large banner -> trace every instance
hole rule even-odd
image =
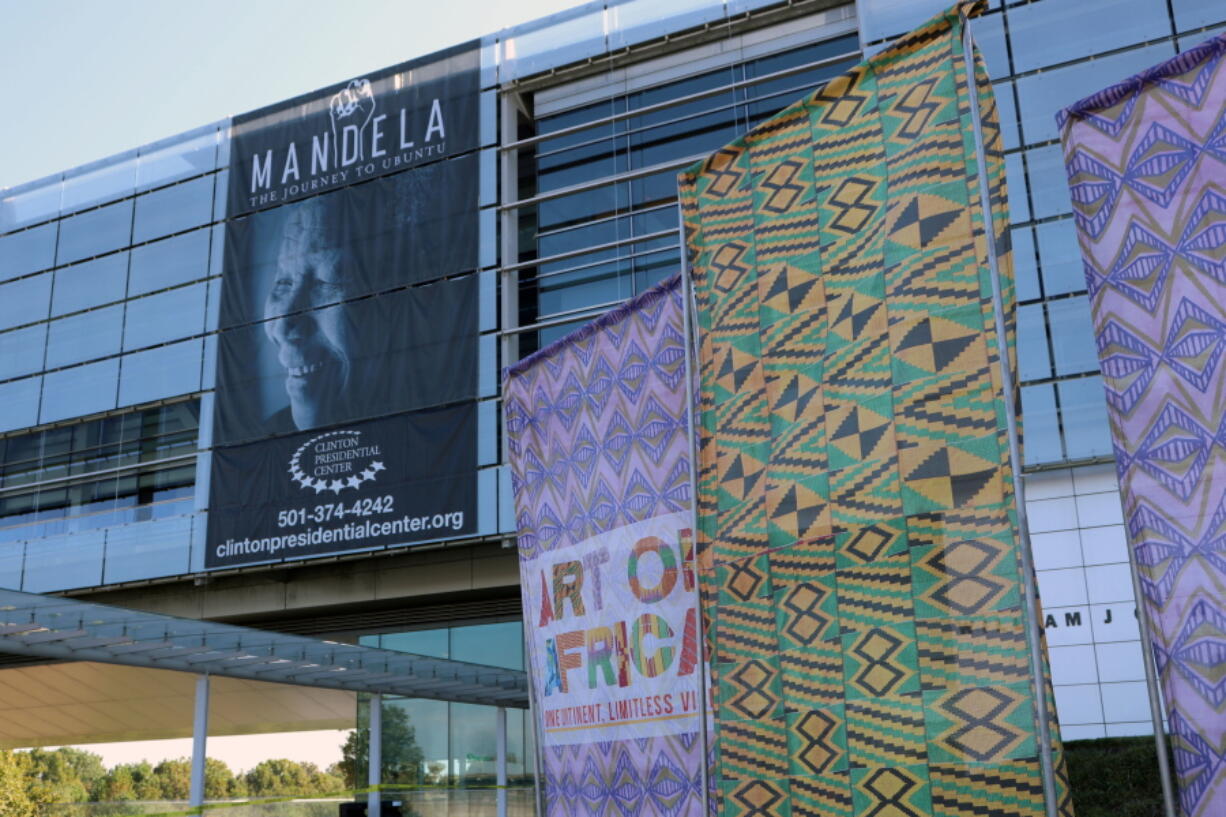
[[[1083,254],[1127,526],[1162,684],[1183,814],[1208,816],[1226,814],[1226,543],[1223,537],[1226,505],[1226,368],[1221,361],[1226,333],[1226,36],[1220,36],[1074,105],[1059,115],[1075,219]]]
[[[476,528],[476,448],[477,332],[478,163],[475,152],[458,153],[477,144],[477,58],[472,47],[401,66],[236,119],[229,180],[231,215],[251,211],[226,223],[206,566],[214,567],[471,534]],[[390,133],[400,125],[424,130],[415,139]]]
[[[726,817],[798,814],[863,815],[1042,814],[1044,807],[1039,711],[1030,662],[1007,418],[1017,400],[1002,387],[1001,354],[1014,360],[1012,275],[996,104],[981,65],[967,65],[963,43],[966,20],[983,6],[972,2],[949,10],[682,174],[682,204],[696,296],[701,381],[696,534],[700,571],[715,686],[717,774]],[[990,248],[997,250],[1007,327],[1005,340],[996,333]],[[976,131],[982,134],[986,165],[977,160]],[[1059,809],[1072,813],[1065,784]]]
[[[690,497],[690,463],[680,282],[678,276],[508,370],[504,385],[506,423],[518,524],[525,623],[544,766],[541,772],[547,816],[576,817],[630,813],[671,817],[702,815],[702,682]]]

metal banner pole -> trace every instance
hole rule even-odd
[[[711,815],[709,771],[711,756],[708,724],[710,708],[709,696],[710,680],[707,658],[705,628],[702,612],[701,571],[697,553],[698,531],[697,508],[697,458],[698,452],[696,404],[694,391],[695,357],[698,328],[693,316],[693,297],[684,228],[678,203],[679,228],[681,239],[680,253],[682,284],[682,304],[685,350],[686,406],[690,456],[689,469],[691,510],[690,521],[695,550],[695,586],[697,610],[696,616],[701,695],[700,731],[702,756],[700,770],[702,814],[706,817]]]
[[[368,778],[367,817],[381,817],[381,802],[382,730],[382,695],[376,692],[370,697],[368,743]]]
[[[525,669],[528,679],[529,701],[529,716],[533,738],[533,754],[535,767],[533,776],[534,798],[537,817],[544,817],[545,813],[541,777],[545,772],[542,736],[538,721],[538,705],[536,699],[536,688],[534,676],[534,665],[528,637],[528,629],[532,620],[525,611],[523,615],[523,644]]]
[[[499,706],[496,710],[496,797],[496,817],[507,817],[507,708]]]
[[[1018,523],[1018,546],[1025,598],[1023,604],[1034,691],[1040,762],[1047,817],[1058,817],[1058,800],[1052,752],[1049,713],[1041,649],[1042,637],[1022,478],[1020,448],[1014,404],[1015,383],[1010,364],[994,224],[992,216],[987,175],[988,170],[974,70],[975,62],[969,21],[963,16],[963,53],[966,83],[978,168],[979,196],[992,289],[992,296],[1003,397],[1007,401],[1005,414]]]
[[[1162,719],[1162,706],[1148,618],[1143,606],[1142,590],[1133,548],[1129,545],[1128,552],[1140,638],[1142,655],[1161,785],[1163,794],[1164,812],[1167,817],[1177,817],[1174,787],[1170,773],[1167,742]]]

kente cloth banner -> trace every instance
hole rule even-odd
[[[833,815],[1043,815],[1044,809],[1038,718],[1023,611],[1023,580],[1006,417],[1018,400],[1003,390],[989,253],[990,242],[998,257],[1011,361],[1014,294],[996,103],[980,63],[969,74],[962,40],[966,19],[983,5],[968,2],[938,17],[681,174],[682,201],[699,331],[700,412],[696,494],[698,567],[715,696],[716,779],[726,817],[829,817]],[[1051,722],[1060,811],[1072,814],[1057,730]],[[987,167],[977,162],[976,125],[982,130]],[[985,172],[990,202],[981,201],[981,172]]]
[[[1221,360],[1226,343],[1226,40],[1220,36],[1075,104],[1059,115],[1075,220],[1084,261],[1130,546],[1135,560],[1165,700],[1182,810],[1186,815],[1226,815],[1226,369]]]
[[[517,520],[524,616],[536,701],[546,815],[561,816],[699,817],[702,813],[703,704],[693,541],[684,330],[679,275],[507,370],[504,382],[505,416]]]

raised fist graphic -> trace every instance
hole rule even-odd
[[[375,112],[376,104],[371,83],[365,78],[350,81],[347,86],[334,95],[330,101],[330,115],[333,140],[333,156],[335,165],[346,166],[364,159],[365,129]]]

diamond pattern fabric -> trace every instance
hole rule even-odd
[[[658,556],[618,560],[618,546],[635,542],[608,539],[663,519],[688,518],[691,499],[680,276],[675,277],[509,369],[503,392],[524,593],[529,641],[543,761],[541,772],[546,817],[702,817],[702,764],[697,630],[693,595],[692,546],[682,537],[679,555],[657,540],[646,548]],[[747,728],[728,739],[741,769],[787,758],[784,733]],[[615,718],[611,714],[642,700],[627,693],[645,678],[659,682],[675,675],[676,682],[651,690],[675,703],[679,693],[691,695],[688,720],[671,720],[653,710]],[[729,706],[757,712],[777,697],[777,676],[747,665],[737,683],[729,679]],[[621,609],[637,605],[659,611],[674,593],[691,595],[686,623],[648,614],[623,622]],[[593,625],[562,633],[542,644],[542,632],[559,614]],[[730,579],[730,590],[752,598],[756,577],[749,573]],[[545,711],[582,716],[561,726],[543,722]],[[769,797],[749,792],[744,809],[769,808]],[[584,594],[575,586],[585,574],[598,590]],[[624,579],[629,591],[618,606],[615,585]],[[603,602],[611,611],[597,621],[590,618]],[[558,706],[583,693],[585,706]],[[553,563],[552,580],[533,566]],[[668,644],[651,653],[643,644]]]
[[[1130,545],[1135,557],[1166,706],[1183,814],[1200,816],[1226,813],[1226,503],[1226,375],[1221,362],[1226,335],[1226,36],[1220,36],[1078,103],[1060,114],[1066,165],[1087,280]]]
[[[942,15],[681,174],[681,198],[699,330],[698,565],[708,653],[716,686],[714,785],[720,787],[720,817],[816,817],[820,815],[1038,815],[1044,813],[1035,702],[1030,682],[1006,416],[1017,397],[1003,394],[988,255],[989,241],[998,249],[1009,324],[1006,351],[1014,356],[1004,177],[994,100],[981,67],[966,65],[961,41],[966,16],[980,12],[980,3],[966,3]],[[977,164],[970,92],[981,111],[988,166]],[[979,173],[987,174],[991,224],[984,224]]]

